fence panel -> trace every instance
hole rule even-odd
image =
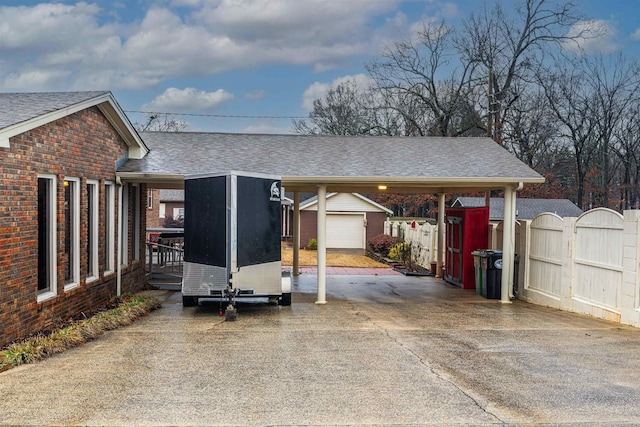
[[[604,208],[598,208],[587,212],[577,219],[575,230],[575,277],[572,296],[589,303],[616,311],[620,309],[621,305],[623,261],[624,225],[624,218],[617,212]]]
[[[402,237],[404,241],[410,244],[413,257],[417,264],[425,268],[430,268],[430,263],[436,260],[437,242],[437,225],[433,225],[427,222],[421,223],[416,223],[413,228],[411,222],[401,221],[387,221],[385,224],[385,230],[391,235],[395,237]]]
[[[549,213],[545,213],[538,216],[532,221],[530,229],[529,262],[528,278],[525,279],[525,285],[528,290],[534,290],[553,297],[560,298],[561,294],[563,231],[563,219],[554,214]]]

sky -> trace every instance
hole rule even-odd
[[[172,113],[171,118],[188,122],[190,131],[264,133],[292,133],[292,119],[306,117],[314,100],[345,79],[366,77],[364,65],[373,60],[382,49],[395,41],[409,36],[419,23],[444,21],[455,26],[472,12],[478,12],[485,2],[481,0],[117,0],[60,1],[0,0],[0,92],[110,90],[132,122],[144,122],[147,112]],[[589,40],[586,50],[608,53],[621,52],[629,57],[640,59],[640,0],[575,0],[578,11],[602,29],[598,38]],[[505,6],[512,4],[512,0],[502,0]]]

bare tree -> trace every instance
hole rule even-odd
[[[151,113],[147,115],[147,120],[143,123],[138,122],[134,123],[134,126],[138,132],[145,132],[149,131],[162,132],[180,132],[185,130],[191,125],[187,122],[174,119],[168,114],[156,113]]]
[[[324,98],[314,100],[312,110],[309,115],[308,119],[294,120],[294,128],[298,133],[305,134],[359,135],[371,133],[373,127],[372,118],[372,106],[367,104],[371,94],[367,94],[368,89],[359,89],[355,81],[347,81],[330,90]]]
[[[602,57],[586,58],[582,60],[586,71],[583,84],[588,86],[593,93],[594,107],[596,111],[594,118],[598,137],[599,149],[598,163],[599,167],[599,192],[597,202],[604,206],[610,206],[610,190],[615,174],[616,165],[612,162],[620,157],[614,156],[614,151],[622,152],[619,139],[619,130],[623,123],[625,116],[632,112],[632,107],[636,107],[640,98],[640,68],[635,61],[629,62],[622,56],[617,55],[613,57]]]
[[[509,110],[505,112],[503,133],[504,145],[520,159],[532,168],[542,173],[552,172],[554,165],[548,161],[554,158],[551,154],[555,150],[558,140],[558,127],[557,118],[547,106],[547,101],[543,92],[537,86],[526,91],[517,89],[522,94],[514,99]]]
[[[366,69],[376,81],[387,102],[385,107],[395,111],[405,124],[405,135],[419,135],[460,136],[480,125],[473,120],[455,120],[463,112],[468,114],[469,102],[474,89],[471,80],[473,64],[463,62],[452,44],[452,30],[444,23],[433,25],[423,21],[423,26],[413,39],[398,41],[381,53],[381,59],[366,65]],[[455,125],[465,125],[461,129]]]
[[[515,86],[516,81],[530,81],[531,72],[542,62],[541,58],[544,50],[552,46],[560,47],[563,42],[588,36],[589,27],[585,27],[577,34],[569,34],[569,28],[580,19],[572,2],[555,3],[551,0],[522,0],[515,6],[516,16],[507,13],[499,2],[490,9],[486,8],[478,14],[472,14],[464,23],[464,29],[456,39],[456,43],[468,63],[482,66],[474,68],[478,77],[486,83],[488,97],[487,108],[487,134],[499,143],[503,141],[503,125],[506,112],[513,99],[521,95],[524,85]]]
[[[559,136],[565,140],[572,149],[573,153],[577,191],[577,203],[581,208],[585,208],[584,199],[584,193],[587,176],[593,166],[593,160],[596,155],[598,147],[598,139],[596,125],[596,110],[594,106],[593,94],[584,84],[585,74],[584,69],[575,66],[575,63],[558,64],[558,69],[539,74],[538,79],[539,83],[543,89],[549,107],[560,123]]]
[[[620,160],[621,166],[621,173],[620,200],[619,209],[640,209],[640,103],[637,102],[635,105],[629,108],[617,132],[616,136],[618,143],[614,150]]]

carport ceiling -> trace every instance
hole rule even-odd
[[[155,188],[182,188],[184,176],[194,174],[223,173],[231,170],[282,176],[282,186],[289,191],[302,191],[317,192],[317,184],[326,184],[329,192],[353,192],[370,193],[379,192],[378,185],[387,185],[387,193],[462,193],[498,189],[513,185],[544,182],[545,179],[489,138],[334,136],[236,134],[179,132],[175,133],[145,132],[140,135],[151,151],[142,159],[129,159],[118,170],[117,175],[126,181],[146,183]]]

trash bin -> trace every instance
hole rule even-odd
[[[474,258],[475,280],[476,295],[483,295],[483,277],[482,262],[482,258],[486,257],[486,250],[478,250],[471,252]]]
[[[502,251],[498,250],[487,250],[483,252],[485,256],[481,258],[482,262],[483,290],[483,296],[488,299],[500,299],[501,297],[502,258]]]

